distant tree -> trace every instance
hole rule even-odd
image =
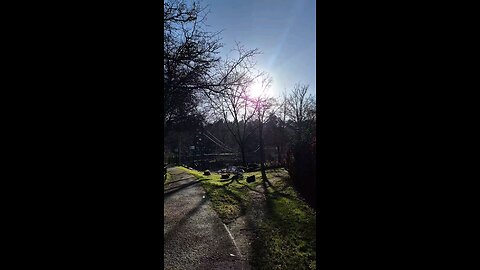
[[[217,119],[222,118],[227,128],[237,145],[241,156],[243,166],[247,166],[246,152],[248,140],[255,130],[249,129],[249,123],[254,119],[256,108],[251,97],[250,92],[253,82],[264,73],[255,71],[255,65],[254,58],[260,53],[257,49],[249,50],[237,43],[236,48],[232,51],[236,53],[237,57],[231,58],[227,57],[217,68],[217,76],[220,82],[214,89],[214,91],[206,91],[205,93],[208,98],[206,105],[210,110],[214,112]]]
[[[312,95],[307,96],[308,85],[303,85],[297,84],[288,96],[286,106],[286,111],[289,118],[288,125],[292,130],[294,135],[292,139],[292,144],[287,157],[287,169],[295,186],[310,204],[313,207],[315,207],[316,198],[315,197],[316,175],[316,153],[315,149],[316,143],[316,102]]]
[[[225,125],[233,137],[239,148],[239,151],[241,155],[243,166],[247,166],[246,153],[246,145],[248,138],[252,135],[254,131],[248,128],[248,123],[255,118],[253,118],[257,109],[252,102],[252,101],[248,94],[248,82],[243,85],[239,85],[228,89],[224,94],[215,96],[214,102],[215,110],[223,117]]]
[[[200,132],[203,128],[203,123],[204,121],[202,115],[195,114],[190,117],[182,119],[183,121],[171,124],[171,131],[165,134],[164,135],[164,147],[165,153],[175,153],[176,158],[176,162],[182,163],[182,157],[186,156],[189,150],[188,146],[192,145],[193,137]]]
[[[286,150],[289,141],[288,137],[291,130],[286,128],[286,124],[279,114],[271,113],[268,120],[265,124],[265,130],[264,134],[265,138],[265,145],[273,146],[276,150],[276,159],[278,164],[284,164],[284,153]],[[282,110],[282,105],[278,105],[280,106],[278,111]]]
[[[286,159],[286,153],[290,144],[294,141],[290,138],[293,138],[293,128],[292,121],[288,115],[287,111],[288,107],[288,95],[285,91],[276,101],[277,105],[275,111],[269,116],[268,120],[265,124],[265,143],[276,148],[277,154],[276,158],[278,163],[285,166]]]
[[[235,147],[236,143],[231,135],[228,130],[223,118],[211,123],[207,124],[204,129],[204,136],[206,140],[210,146],[211,151],[216,153],[223,152],[233,152],[233,148]]]
[[[314,97],[311,95],[307,96],[308,85],[304,85],[296,84],[293,89],[288,96],[286,100],[286,114],[291,121],[291,126],[295,132],[296,138],[295,138],[298,142],[302,141],[307,140],[311,137],[315,131],[314,125],[316,118],[316,103]]]
[[[266,174],[265,157],[265,151],[264,128],[266,123],[270,121],[270,117],[275,115],[275,111],[279,108],[277,102],[275,98],[269,97],[265,94],[267,90],[271,87],[272,82],[272,78],[268,75],[264,74],[261,80],[261,94],[253,100],[256,109],[256,113],[258,126],[258,131],[260,147],[259,156],[260,154],[260,164],[262,177],[265,190],[267,192],[267,184],[272,185],[269,181]]]

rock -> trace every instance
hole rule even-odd
[[[246,181],[249,183],[251,183],[255,181],[255,175],[253,175],[248,177],[247,176]]]
[[[204,175],[211,175],[210,171],[209,170],[205,170],[204,173]]]
[[[221,177],[221,179],[227,179],[231,176],[228,174],[222,174]]]

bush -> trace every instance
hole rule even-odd
[[[287,169],[290,175],[291,180],[294,186],[306,201],[312,208],[316,209],[316,142],[314,138],[311,143],[302,142],[295,144],[292,149],[290,149],[287,155]]]

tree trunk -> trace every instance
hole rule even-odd
[[[247,167],[247,165],[245,155],[245,147],[246,146],[242,145],[240,146],[240,150],[242,158],[242,163],[245,168]]]
[[[280,147],[279,145],[276,146],[277,150],[277,163],[280,164],[281,164],[281,160]]]
[[[179,135],[178,139],[179,137],[178,152],[178,163],[180,164],[177,164],[181,166],[181,135]]]
[[[267,191],[267,184],[273,187],[273,186],[269,181],[266,174],[265,161],[264,143],[263,138],[263,124],[264,123],[260,122],[259,131],[260,151],[260,157],[261,163],[260,161],[262,180],[263,178],[263,184],[265,191],[266,193]]]

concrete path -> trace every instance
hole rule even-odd
[[[171,168],[167,170],[173,177],[165,184],[164,193],[164,269],[243,269],[243,265],[241,256],[230,233],[212,208],[204,190],[201,186],[199,180],[177,168]]]

